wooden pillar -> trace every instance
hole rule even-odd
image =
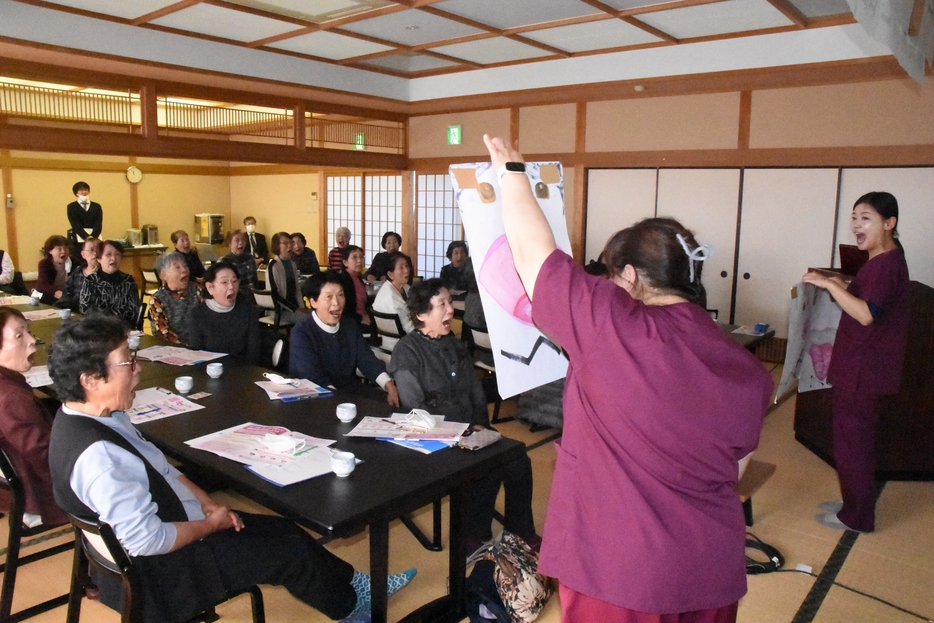
[[[0,174],[2,178],[4,193],[1,199],[5,216],[7,232],[6,251],[9,255],[15,266],[22,271],[22,266],[19,260],[18,253],[18,245],[16,223],[15,208],[10,208],[6,207],[7,195],[11,195],[15,199],[12,180],[12,167],[8,164],[4,163],[0,168]],[[7,161],[10,157],[10,150],[0,150],[0,158]]]
[[[306,119],[305,117],[306,111],[304,103],[298,103],[293,108],[293,115],[294,145],[296,149],[302,150],[306,149]]]
[[[587,171],[583,164],[576,164],[574,168],[574,187],[570,205],[565,208],[570,212],[569,225],[569,235],[573,257],[582,264],[585,260],[586,212],[585,199],[586,195]],[[579,161],[586,151],[586,102],[578,102],[576,108],[575,152]]]
[[[738,134],[737,149],[749,149],[751,121],[751,109],[752,91],[740,91],[739,123]]]
[[[509,141],[511,146],[518,151],[521,151],[519,146],[520,122],[520,112],[518,107],[512,107],[510,110],[510,132]]]
[[[128,182],[129,189],[131,228],[138,229],[140,226],[139,209],[138,188],[138,184]],[[137,158],[134,156],[129,156],[129,165],[135,166],[137,162]]]
[[[154,140],[158,139],[158,119],[157,96],[155,86],[151,84],[146,84],[140,87],[141,127],[141,133],[144,138]]]
[[[328,213],[327,192],[327,173],[323,170],[318,171],[318,205],[319,227],[319,238],[318,242],[321,252],[319,255],[319,263],[326,265],[329,263],[328,256],[331,247],[328,239],[327,226]]]
[[[416,191],[416,174],[415,170],[401,171],[402,187],[402,229],[401,233],[404,243],[403,252],[412,258],[414,274],[419,275],[416,203],[415,199]]]

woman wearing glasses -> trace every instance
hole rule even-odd
[[[111,526],[141,576],[143,622],[186,621],[224,599],[225,595],[260,583],[284,586],[292,595],[331,618],[365,615],[369,608],[369,578],[325,549],[305,532],[284,518],[239,513],[219,504],[167,462],[166,457],[134,428],[124,411],[132,405],[140,370],[128,346],[124,327],[117,319],[94,315],[64,325],[55,335],[49,354],[49,369],[63,404],[54,421],[50,449],[50,464],[56,503],[67,512],[88,521],[102,521]],[[102,602],[116,608],[123,586],[115,576],[104,576],[97,580]],[[414,577],[415,569],[390,577],[390,587],[398,590]]]

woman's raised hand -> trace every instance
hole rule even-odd
[[[486,146],[489,152],[494,171],[497,171],[507,162],[524,162],[523,158],[521,154],[507,145],[505,141],[498,137],[494,137],[484,134],[483,139]]]

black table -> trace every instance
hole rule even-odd
[[[732,332],[741,325],[729,324],[719,324],[722,330],[729,335],[748,350],[754,352],[759,345],[775,336],[775,329],[770,329],[762,334],[754,335],[741,334]]]
[[[450,594],[427,604],[403,620],[408,621],[459,621],[464,617],[466,528],[463,512],[465,486],[493,469],[518,458],[526,451],[523,443],[507,439],[475,453],[453,448],[426,455],[391,444],[370,439],[342,437],[364,416],[388,416],[392,410],[386,402],[340,392],[334,397],[292,402],[271,401],[254,382],[262,379],[263,369],[224,360],[225,370],[220,380],[207,377],[204,364],[182,368],[146,363],[143,368],[157,366],[177,375],[183,369],[195,378],[194,392],[206,391],[213,395],[196,401],[205,409],[145,423],[138,429],[169,456],[199,469],[239,493],[320,534],[344,538],[370,526],[370,570],[373,587],[387,585],[389,522],[450,494]],[[363,461],[349,477],[341,478],[329,474],[281,488],[248,472],[242,464],[184,445],[186,440],[250,421],[268,425],[279,425],[310,435],[337,440],[333,447],[352,452]],[[386,591],[372,590],[372,621],[385,622],[387,614]],[[341,402],[356,402],[359,416],[353,423],[343,424],[336,417],[336,405]],[[157,378],[139,387],[160,385]]]

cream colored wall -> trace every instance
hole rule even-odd
[[[320,261],[327,251],[316,247],[319,233],[317,206],[312,201],[312,193],[318,190],[318,173],[301,174],[242,176],[230,177],[231,222],[238,228],[242,228],[242,219],[251,214],[257,219],[257,232],[264,234],[271,246],[270,234],[278,231],[299,232],[303,233],[310,246],[316,253]]]
[[[102,205],[104,217],[102,235],[106,238],[123,238],[130,225],[130,205],[129,184],[122,173],[114,172],[74,171],[53,171],[13,169],[12,179],[16,200],[16,223],[21,267],[24,272],[34,271],[41,256],[40,249],[48,236],[55,234],[65,235],[69,228],[66,205],[75,199],[71,191],[72,185],[79,180],[87,182],[91,188],[90,198]]]
[[[0,205],[4,212],[2,216],[0,216],[0,248],[7,252],[10,248],[8,241],[6,221],[6,194],[8,192],[4,186],[2,176],[0,176]],[[19,270],[18,264],[15,269]]]
[[[526,107],[519,110],[519,150],[525,154],[540,153],[554,153],[573,152],[575,148],[576,122],[576,104],[561,104],[561,105]]]
[[[903,81],[891,81],[758,91],[753,92],[750,137],[750,148],[828,147],[933,144],[934,138],[934,81],[928,80],[923,86],[907,79]]]
[[[735,149],[737,145],[739,116],[739,93],[715,94],[593,102],[587,104],[586,123],[586,152],[722,149]]]
[[[441,157],[459,159],[476,156],[485,156],[487,152],[482,140],[484,132],[493,136],[509,137],[510,128],[510,109],[465,112],[409,118],[409,158],[428,158]],[[462,145],[447,145],[447,128],[452,125],[461,125],[462,137]]]
[[[143,179],[138,185],[139,225],[154,224],[159,228],[160,242],[171,247],[170,235],[174,230],[182,229],[189,233],[194,244],[194,215],[201,213],[219,213],[225,216],[225,231],[231,230],[230,205],[230,185],[228,176],[177,175],[167,174],[144,174]]]

